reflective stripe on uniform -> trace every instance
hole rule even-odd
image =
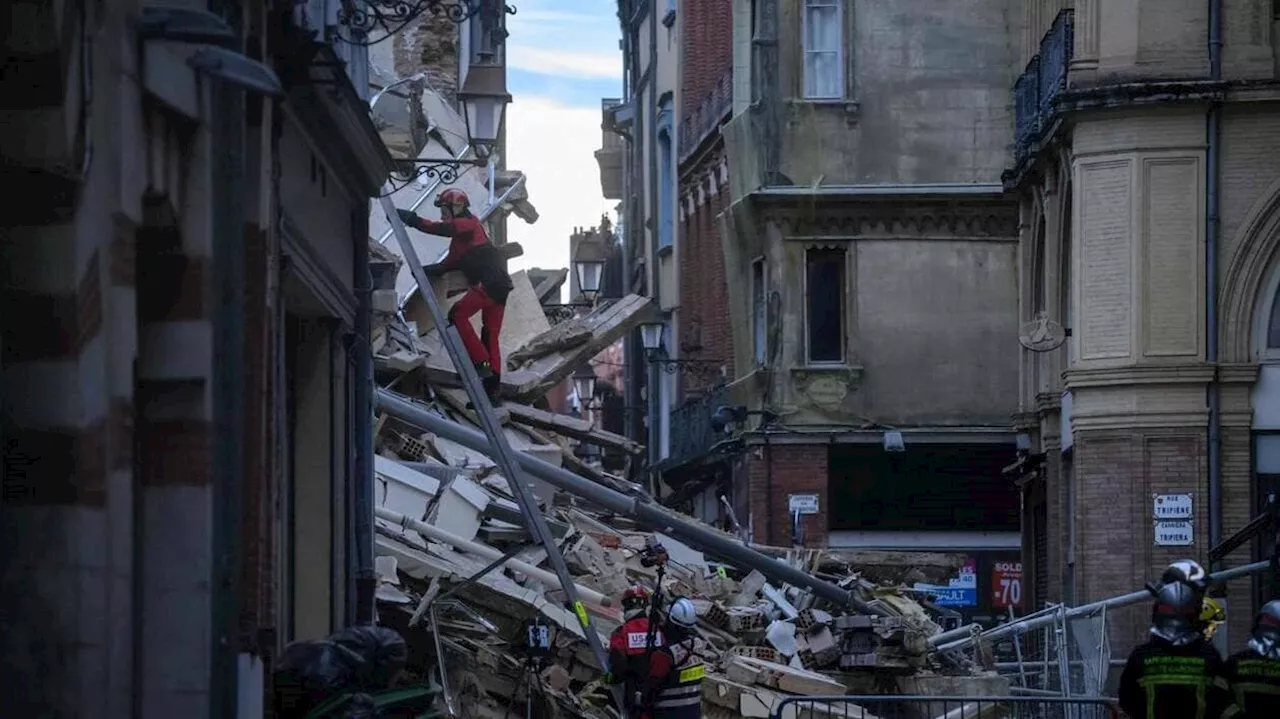
[[[662,689],[659,693],[653,707],[657,709],[696,705],[701,703],[701,684],[686,684]]]
[[[705,665],[699,664],[699,665],[681,670],[678,676],[678,682],[683,684],[703,679],[705,675]]]

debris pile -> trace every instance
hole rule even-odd
[[[546,553],[524,528],[521,513],[495,463],[481,453],[383,414],[376,418],[378,621],[402,631],[411,645],[411,667],[440,684],[451,715],[497,719],[522,710],[531,686],[540,714],[615,716],[600,664],[586,644],[579,618],[565,604],[563,590],[545,564]],[[645,547],[659,542],[669,554],[662,589],[664,597],[690,597],[697,610],[708,672],[703,683],[704,715],[767,717],[783,696],[876,693],[898,677],[910,676],[918,692],[921,678],[933,674],[973,674],[972,668],[935,666],[927,639],[941,630],[928,604],[900,587],[945,580],[961,568],[962,556],[936,553],[853,552],[755,547],[758,551],[853,593],[874,615],[831,605],[800,588],[772,585],[761,571],[725,565],[668,535],[641,526],[632,518],[600,511],[532,477],[530,486],[575,578],[579,596],[604,644],[623,620],[617,600],[632,583],[655,588],[659,571],[640,562]],[[581,418],[554,413],[535,404],[575,369],[643,320],[648,301],[635,295],[604,304],[585,316],[549,326],[526,274],[517,272],[501,340],[507,362],[499,417],[512,447],[630,496],[644,496],[643,489],[578,458],[573,443],[584,442],[635,455],[644,448]],[[410,303],[401,316],[385,313],[373,339],[380,384],[418,400],[429,411],[465,425],[479,425],[430,320]],[[531,663],[522,652],[521,627],[537,616],[553,628],[551,661]],[[448,281],[436,288],[446,308],[451,298]]]

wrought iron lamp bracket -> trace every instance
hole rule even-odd
[[[457,181],[467,167],[483,167],[489,161],[485,158],[478,158],[461,160],[449,159],[434,159],[420,158],[396,160],[396,169],[393,173],[393,178],[399,182],[393,182],[393,192],[397,192],[420,178],[439,181],[443,185],[450,185]]]
[[[690,377],[702,380],[708,380],[720,376],[722,372],[723,361],[718,360],[654,358],[652,362],[659,365],[665,373],[670,374],[682,373]]]
[[[444,18],[459,24],[487,10],[494,12],[499,11],[514,15],[516,8],[496,0],[344,0],[339,13],[339,21],[355,33],[368,37],[376,31],[382,33],[378,37],[359,43],[367,45],[376,44],[393,36],[425,14]]]

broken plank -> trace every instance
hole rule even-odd
[[[520,404],[508,404],[503,406],[514,422],[536,428],[545,430],[600,446],[616,449],[635,455],[641,454],[644,449],[642,445],[624,436],[598,428],[590,421],[580,418],[555,413]]]
[[[507,360],[507,368],[516,368],[556,352],[567,351],[589,342],[593,334],[590,328],[582,326],[579,317],[554,326],[546,332],[532,339],[525,345],[510,354]]]
[[[458,389],[449,389],[435,388],[435,395],[454,411],[462,415],[475,426],[480,426],[480,421],[477,414],[467,406],[470,401],[467,397],[464,390]],[[506,406],[494,406],[494,411],[500,424],[507,425],[511,422]]]
[[[589,341],[573,349],[554,353],[530,362],[518,371],[523,375],[531,374],[538,379],[523,382],[515,391],[515,398],[530,401],[541,396],[566,378],[583,362],[624,337],[626,333],[650,315],[652,308],[650,299],[639,295],[631,294],[596,310],[578,321],[584,327],[590,328],[592,336]],[[504,385],[522,380],[512,372],[511,378],[504,374]]]

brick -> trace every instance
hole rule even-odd
[[[790,520],[787,510],[787,495],[798,493],[817,493],[820,498],[820,513],[802,518],[806,547],[825,547],[827,543],[828,525],[826,494],[827,482],[827,448],[825,444],[801,445],[772,445],[767,451],[753,452],[748,457],[748,501],[755,529],[755,541],[765,544],[791,545]],[[772,478],[768,475],[772,465]]]

